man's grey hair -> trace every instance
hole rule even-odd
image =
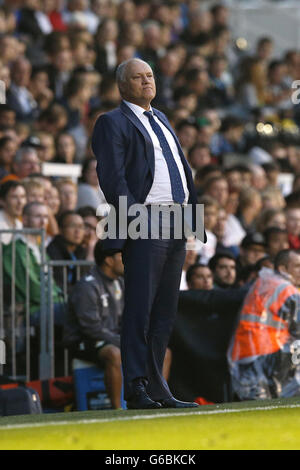
[[[13,162],[16,163],[21,163],[24,155],[34,153],[37,157],[38,155],[36,149],[33,147],[28,146],[24,146],[24,147],[19,148],[14,157]]]
[[[117,67],[116,74],[116,78],[117,84],[120,90],[120,86],[125,82],[126,82],[126,70],[128,66],[129,65],[134,62],[139,62],[149,65],[148,63],[138,58],[131,58],[123,62]]]

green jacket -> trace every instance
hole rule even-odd
[[[40,265],[34,253],[33,249],[29,244],[28,255],[28,259],[26,259],[26,243],[22,237],[15,240],[15,297],[16,303],[25,304],[26,302],[26,270],[29,275],[29,295],[30,312],[32,313],[41,309],[41,290],[40,269]],[[3,275],[4,291],[9,295],[11,291],[12,275],[12,256],[13,246],[12,242],[7,245],[3,245]],[[62,292],[53,280],[53,288],[52,295],[53,303],[60,303],[63,301]],[[46,257],[47,261],[50,258]]]

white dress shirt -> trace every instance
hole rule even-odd
[[[152,186],[145,200],[145,204],[173,204],[174,202],[172,196],[171,183],[167,163],[165,159],[158,139],[150,124],[148,117],[143,114],[145,110],[139,106],[124,100],[127,106],[131,109],[141,122],[146,129],[152,141],[154,150],[155,166],[154,177]],[[175,140],[168,128],[154,115],[154,119],[161,128],[166,138],[172,152],[180,174],[183,187],[185,194],[185,199],[183,204],[187,204],[189,195],[185,173]],[[149,109],[152,113],[152,108]]]

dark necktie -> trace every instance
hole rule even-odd
[[[149,120],[151,126],[159,141],[160,147],[161,145],[162,152],[167,164],[170,178],[173,202],[181,204],[185,201],[185,194],[180,174],[175,160],[170,147],[164,134],[161,128],[154,118],[151,112],[145,110],[144,114]]]

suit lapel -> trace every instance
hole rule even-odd
[[[154,151],[152,141],[146,129],[138,118],[132,110],[123,102],[121,102],[120,107],[121,110],[125,115],[134,125],[140,132],[143,136],[145,140],[146,148],[146,157],[148,161],[153,178],[154,176]]]

